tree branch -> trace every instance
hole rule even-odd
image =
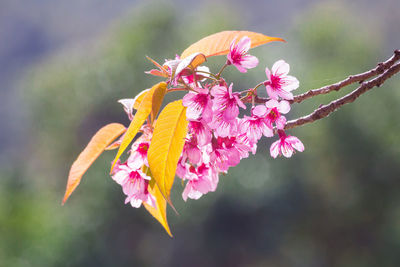
[[[310,114],[294,120],[288,121],[285,126],[285,129],[289,129],[297,127],[326,117],[339,108],[345,104],[350,103],[354,101],[360,96],[374,87],[378,87],[384,83],[388,79],[400,71],[400,63],[393,65],[394,61],[391,66],[382,73],[375,78],[371,80],[366,82],[362,82],[360,86],[356,89],[343,97],[329,103],[320,107]],[[394,57],[399,57],[400,52],[396,49]],[[364,73],[362,77],[368,76],[373,70]],[[356,76],[360,77],[359,75]]]
[[[333,91],[337,91],[344,87],[357,82],[362,82],[370,78],[382,73],[389,68],[400,59],[400,50],[394,50],[394,54],[391,58],[384,62],[378,63],[377,67],[366,72],[355,75],[352,75],[345,79],[337,83],[325,86],[318,89],[309,90],[308,92],[295,96],[291,103],[299,103],[307,99],[317,95],[326,94]]]
[[[309,98],[319,95],[323,94],[327,94],[333,91],[338,91],[342,88],[357,82],[361,83],[366,80],[383,73],[391,67],[398,61],[400,60],[400,50],[395,50],[393,56],[384,62],[378,63],[376,67],[370,70],[363,73],[348,76],[347,78],[343,80],[333,84],[324,86],[320,88],[310,90],[302,94],[295,96],[293,100],[289,101],[291,103],[299,103]],[[256,96],[255,99],[255,103],[264,103],[270,99]]]

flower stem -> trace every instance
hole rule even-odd
[[[219,79],[224,69],[229,65],[231,64],[225,63],[220,70],[216,76],[217,79]]]
[[[254,87],[254,91],[259,87],[265,84],[263,83],[265,82],[262,82],[258,84]]]
[[[201,73],[207,74],[211,76],[216,79],[218,79],[217,76],[212,73],[204,71],[196,70],[196,72]],[[209,78],[208,76],[207,78]]]
[[[188,91],[188,89],[186,88],[170,88],[172,89],[168,89],[168,94],[169,92],[184,91]]]

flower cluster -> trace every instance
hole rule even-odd
[[[256,57],[248,54],[252,41],[246,36],[237,42],[233,39],[226,63],[217,74],[212,74],[207,67],[201,66],[192,69],[185,64],[182,68],[183,61],[179,57],[168,61],[158,70],[153,70],[148,73],[169,78],[169,84],[188,92],[183,98],[182,102],[186,108],[186,117],[189,122],[187,134],[183,150],[178,163],[176,174],[185,184],[182,196],[185,201],[189,198],[196,199],[209,192],[215,191],[217,187],[220,173],[226,173],[230,167],[236,166],[244,158],[256,153],[257,145],[262,136],[271,137],[278,133],[279,139],[271,144],[270,154],[274,159],[279,155],[286,157],[291,157],[295,150],[302,152],[305,148],[298,138],[286,134],[284,130],[286,122],[285,116],[290,110],[290,102],[293,98],[292,91],[299,87],[299,81],[294,77],[289,75],[289,64],[282,60],[277,61],[270,70],[266,68],[266,80],[261,82],[255,87],[239,92],[233,91],[233,84],[229,84],[221,77],[221,73],[228,65],[233,65],[241,72],[245,72],[249,69],[257,66],[259,62]],[[144,166],[148,166],[147,159],[147,152],[151,139],[151,127],[145,127],[143,134],[132,146],[128,160],[124,163],[118,163],[114,169],[112,177],[117,183],[121,185],[126,196],[126,203],[130,202],[133,207],[139,207],[144,202],[154,206],[154,197],[148,191],[150,177],[143,172]],[[255,104],[257,97],[257,89],[265,85],[265,91],[269,98],[263,103]],[[134,100],[125,99],[120,101],[131,120]],[[247,104],[251,104],[250,116],[246,115],[239,117],[240,109],[245,110]]]
[[[125,203],[130,203],[132,207],[139,208],[143,202],[144,202],[156,208],[156,201],[154,196],[149,191],[149,182],[152,178],[145,173],[146,167],[148,167],[147,156],[147,152],[150,145],[151,133],[147,127],[142,127],[143,135],[137,140],[133,144],[129,152],[130,154],[126,162],[122,163],[118,160],[113,170],[112,177],[121,187],[126,197]],[[126,102],[120,101],[123,105],[129,116],[130,112],[126,109],[129,105],[130,100]]]

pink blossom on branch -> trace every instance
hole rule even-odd
[[[189,164],[185,164],[185,166],[181,166],[180,174],[182,179],[187,181],[185,188],[182,194],[182,196],[185,201],[189,198],[194,199],[199,199],[203,195],[209,192],[215,191],[218,183],[218,174],[213,168],[208,165],[204,163],[196,167]]]
[[[245,36],[236,44],[236,38],[233,40],[230,46],[230,50],[227,56],[227,64],[230,65],[234,65],[239,71],[243,73],[247,72],[247,69],[249,69],[253,68],[257,66],[259,61],[258,60],[255,56],[252,56],[247,53],[251,46],[251,41],[249,37]]]
[[[156,207],[155,197],[148,191],[149,182],[151,178],[141,171],[143,166],[148,166],[147,157],[147,153],[150,143],[150,133],[148,132],[146,127],[142,127],[144,130],[144,134],[132,144],[132,147],[130,151],[130,155],[125,163],[122,164],[118,161],[113,171],[112,177],[116,182],[122,186],[122,189],[126,197],[125,203],[130,203],[132,207],[139,208],[143,201],[152,206]]]
[[[239,132],[246,135],[251,143],[254,144],[258,142],[258,141],[263,135],[267,137],[273,137],[273,130],[269,123],[268,125],[267,113],[268,109],[265,105],[258,105],[253,107],[251,112],[251,116],[244,116],[244,118],[240,120],[239,125]]]
[[[288,101],[283,100],[279,102],[274,99],[270,99],[272,100],[267,101],[265,105],[267,109],[266,115],[266,119],[268,127],[272,129],[273,127],[273,123],[275,123],[278,129],[284,129],[284,127],[286,123],[286,118],[280,114],[285,114],[289,112],[290,110],[290,105]]]
[[[191,120],[193,121],[189,121],[188,129],[188,133],[198,140],[197,141],[197,142],[199,146],[204,146],[210,143],[211,141],[212,136],[212,132],[208,125],[203,121],[202,120],[198,121]]]
[[[240,99],[240,93],[232,93],[232,88],[233,84],[231,84],[228,89],[226,86],[214,86],[211,90],[211,95],[214,97],[213,102],[213,119],[210,124],[211,128],[215,130],[216,134],[219,136],[225,137],[229,135],[235,135],[237,130],[237,118],[239,114],[239,106],[244,109],[246,109],[246,107]]]
[[[212,118],[212,102],[209,93],[209,89],[197,88],[196,89],[197,92],[190,92],[184,96],[182,101],[183,105],[187,107],[186,116],[188,120],[197,120],[202,119],[206,122],[210,122]]]
[[[272,67],[271,71],[266,67],[266,75],[268,80],[264,82],[269,97],[276,100],[280,97],[287,100],[293,100],[293,95],[290,91],[297,89],[299,86],[299,81],[294,77],[288,75],[290,68],[289,64],[288,64],[283,60],[278,60]]]
[[[124,193],[127,197],[126,198],[125,203],[130,203],[132,207],[139,208],[143,201],[152,206],[156,207],[155,201],[155,197],[149,193],[148,188],[149,182],[151,178],[143,173],[141,170],[142,169],[132,168],[128,162],[123,164],[118,164],[114,169],[112,177],[117,183],[121,185]]]
[[[270,148],[270,153],[273,158],[275,158],[279,155],[283,155],[287,158],[291,157],[295,151],[296,150],[300,152],[304,152],[304,146],[302,142],[296,137],[294,136],[286,135],[284,131],[283,130],[279,130],[278,132],[280,139],[272,144]]]

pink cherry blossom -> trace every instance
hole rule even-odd
[[[124,203],[131,203],[132,207],[139,208],[143,201],[154,207],[156,206],[154,196],[149,193],[148,188],[149,181],[151,178],[143,173],[140,168],[136,168],[128,163],[120,164],[119,161],[114,169],[112,177],[117,183],[121,185],[124,193],[127,197]]]
[[[240,120],[239,125],[239,132],[246,135],[252,144],[256,143],[263,135],[267,137],[273,137],[273,132],[272,127],[269,126],[267,118],[266,118],[268,110],[266,106],[262,105],[256,105],[252,110],[252,117],[244,116],[244,118]]]
[[[238,116],[239,112],[239,106],[244,109],[246,109],[246,107],[240,99],[240,93],[233,93],[232,91],[233,83],[228,88],[225,86],[215,86],[211,89],[211,93],[214,97],[213,104],[214,102],[213,109],[217,112],[223,113],[224,120],[233,120]]]
[[[211,128],[215,129],[216,135],[224,137],[231,135],[235,135],[237,130],[237,117],[239,114],[239,106],[244,109],[246,109],[246,107],[240,99],[240,93],[232,93],[232,88],[233,84],[231,84],[228,89],[226,86],[215,86],[211,89],[211,93],[214,97],[213,102],[213,108],[214,114],[212,122],[210,124]]]
[[[212,151],[210,155],[210,161],[221,171],[227,171],[229,167],[235,166],[239,163],[242,158],[248,157],[248,152],[251,151],[251,147],[247,144],[240,142],[243,141],[235,136],[229,137],[221,137],[213,138],[212,143]]]
[[[249,138],[245,133],[244,133],[237,135],[238,142],[239,142],[244,145],[248,148],[249,148],[248,152],[250,152],[251,151],[253,155],[256,154],[257,146],[257,142],[252,142]],[[243,158],[247,158],[249,156],[247,155],[248,156],[243,156]]]
[[[206,122],[210,122],[212,118],[213,111],[212,110],[212,101],[210,97],[208,89],[196,88],[197,92],[190,92],[184,96],[182,101],[183,105],[187,107],[186,114],[188,120],[197,120],[202,119]]]
[[[272,129],[273,127],[272,123],[275,123],[278,129],[284,129],[284,127],[286,123],[286,118],[280,114],[285,114],[289,112],[290,110],[290,105],[288,101],[283,100],[279,102],[274,99],[270,99],[272,100],[267,101],[265,105],[267,108],[267,112],[266,119],[268,127]]]
[[[302,152],[304,151],[304,146],[302,142],[296,137],[294,136],[286,135],[284,131],[283,130],[279,130],[278,132],[280,139],[271,144],[270,151],[270,153],[273,158],[275,158],[279,155],[282,155],[288,158],[291,157],[295,150]]]
[[[225,120],[223,114],[224,113],[216,113],[213,118],[213,120],[209,125],[210,127],[214,129],[214,134],[217,136],[223,137],[232,136],[237,134],[238,122],[239,121],[235,119],[231,120]]]
[[[189,121],[188,129],[188,133],[196,138],[197,138],[197,142],[199,146],[204,146],[210,143],[211,142],[212,134],[211,130],[207,124],[202,121]]]
[[[227,56],[227,64],[231,64],[235,66],[239,71],[243,73],[247,72],[247,69],[255,68],[258,64],[258,59],[254,56],[252,56],[247,53],[251,46],[251,41],[249,37],[245,36],[236,44],[236,38],[233,40],[230,46],[230,50]]]
[[[215,191],[218,181],[218,174],[215,178],[215,175],[210,167],[204,164],[202,164],[196,168],[192,165],[186,163],[185,170],[185,174],[183,179],[188,181],[182,194],[182,196],[185,201],[189,198],[194,199],[199,199],[203,195],[211,191]]]
[[[140,168],[144,165],[148,166],[147,156],[147,152],[150,145],[150,141],[145,141],[141,138],[140,138],[135,142],[133,143],[131,151],[131,154],[127,160],[129,164],[132,168]]]
[[[184,159],[188,159],[190,163],[195,164],[196,164],[200,163],[202,155],[201,151],[197,143],[197,138],[193,137],[190,137],[192,138],[186,140],[182,153]]]
[[[122,184],[123,191],[127,196],[125,203],[130,203],[132,207],[139,208],[143,201],[152,206],[156,207],[155,197],[149,193],[148,189],[150,177],[146,175],[140,170],[130,172],[128,177],[123,185]]]
[[[299,86],[299,81],[295,77],[287,75],[289,73],[290,67],[284,60],[278,60],[272,67],[271,71],[266,67],[266,75],[268,79],[264,84],[265,84],[268,95],[272,99],[278,100],[278,97],[288,100],[293,100],[293,95],[290,91],[297,89]]]

